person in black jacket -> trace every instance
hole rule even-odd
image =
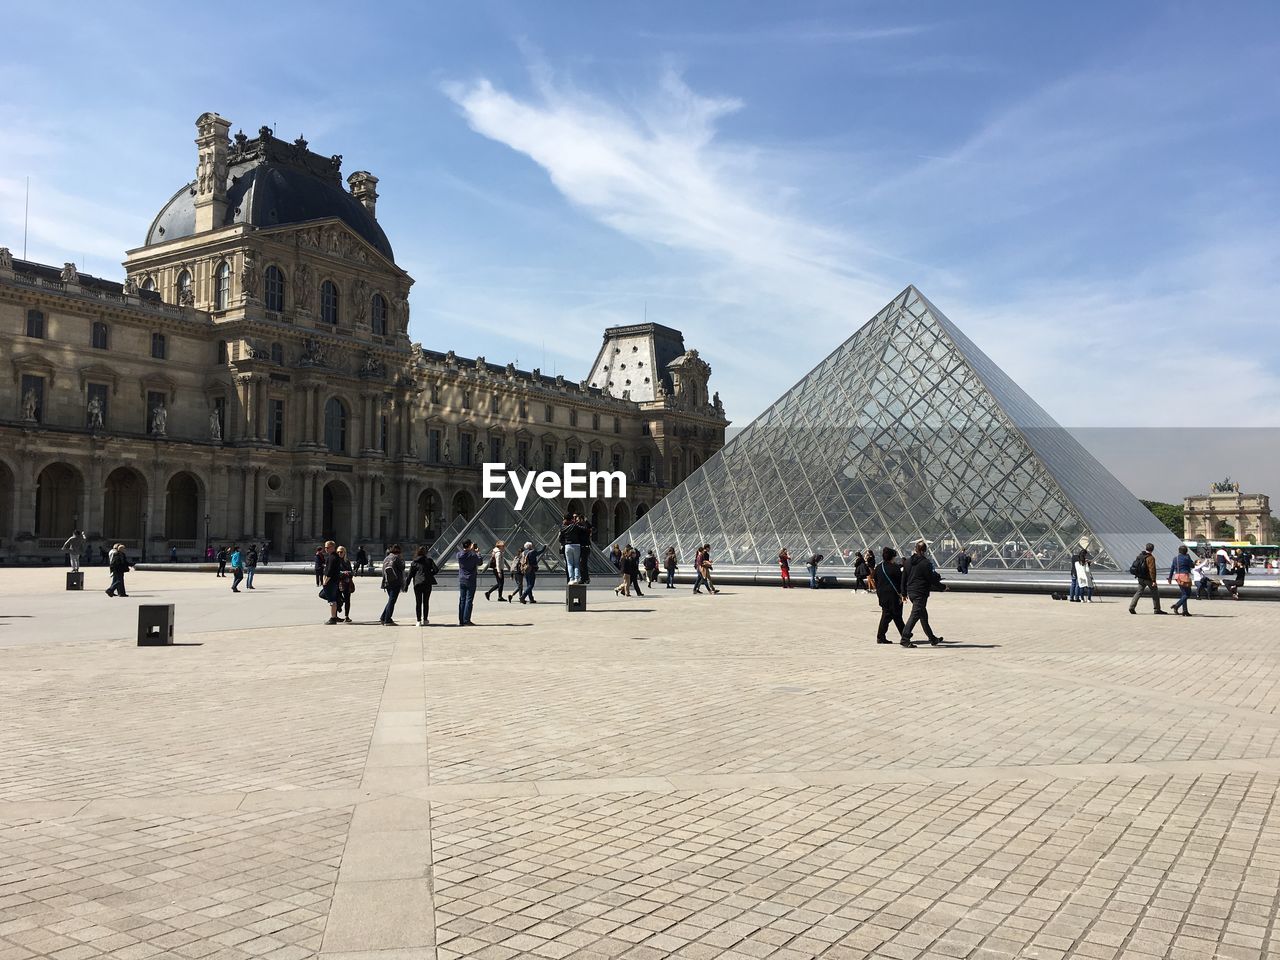
[[[123,544],[116,544],[115,548],[110,555],[109,568],[111,579],[109,588],[105,591],[107,596],[112,597],[118,596],[127,597],[124,581],[125,574],[129,571],[132,565],[126,554]]]
[[[890,622],[896,626],[901,637],[904,632],[902,614],[903,602],[899,591],[902,575],[902,565],[897,560],[897,551],[888,546],[882,549],[882,561],[876,565],[871,574],[874,578],[877,597],[882,611],[876,638],[878,644],[891,644],[886,634]],[[903,645],[908,645],[908,641],[903,640]]]
[[[910,640],[914,629],[918,622],[932,646],[941,643],[944,638],[933,634],[929,622],[927,610],[928,597],[934,589],[945,590],[942,580],[927,555],[927,543],[921,540],[916,543],[914,552],[904,565],[902,576],[901,596],[911,600],[912,609],[902,634],[902,645],[909,647],[917,646]]]

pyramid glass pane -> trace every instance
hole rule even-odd
[[[1100,568],[1123,569],[1149,540],[1165,558],[1176,550],[1179,541],[1104,468],[914,287],[907,288],[641,519],[625,535],[631,543],[661,551],[672,545],[686,558],[702,543],[711,543],[713,555],[733,565],[772,567],[784,545],[797,559],[818,551],[832,564],[851,564],[854,551],[891,545],[901,549],[920,537],[930,542],[937,562],[949,565],[965,546],[983,569],[1066,569],[1071,554],[1085,541]]]

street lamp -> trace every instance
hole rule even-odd
[[[206,513],[204,516],[206,552],[206,557],[208,557],[211,545],[210,534],[210,516]]]
[[[141,556],[140,559],[145,562],[146,558],[147,527],[148,519],[148,513],[144,510],[141,515],[142,525],[142,537],[140,549]]]
[[[293,506],[289,506],[287,516],[287,521],[290,527],[290,548],[288,558],[291,562],[295,559],[296,539],[296,524],[301,518]]]

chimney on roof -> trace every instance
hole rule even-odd
[[[376,220],[376,203],[378,196],[376,189],[378,178],[367,171],[355,171],[347,179],[351,193],[365,208]]]
[[[198,234],[222,226],[226,207],[229,135],[230,122],[215,113],[208,112],[201,115],[196,122],[198,135],[195,141],[198,148],[198,163],[196,183],[195,216],[195,230]]]

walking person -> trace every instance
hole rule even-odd
[[[535,549],[531,542],[526,542],[520,557],[520,565],[524,580],[521,595],[521,602],[536,603],[533,592],[536,581],[539,560],[545,551],[546,547]]]
[[[64,543],[62,549],[67,552],[71,571],[75,573],[79,571],[81,558],[85,550],[87,539],[84,532],[73,530],[72,534]]]
[[[458,568],[459,600],[458,617],[460,626],[469,626],[474,625],[471,619],[476,587],[477,573],[481,560],[478,550],[471,540],[466,539],[456,557]]]
[[[864,553],[860,552],[855,555],[854,566],[855,583],[853,591],[864,590],[870,590],[867,580],[870,574],[870,570],[866,562]]]
[[[621,571],[621,564],[622,552],[618,544],[615,544],[611,547],[609,559],[611,564],[616,570]]]
[[[674,546],[672,546],[666,551],[663,562],[666,573],[666,589],[675,589],[675,575],[678,568],[678,559]]]
[[[426,547],[418,546],[409,569],[409,579],[414,591],[416,625],[420,627],[428,625],[430,599],[432,588],[436,583],[437,564],[427,556]]]
[[[782,584],[782,589],[793,588],[790,575],[790,557],[788,549],[785,547],[779,550],[778,559]]]
[[[647,553],[643,561],[643,566],[645,571],[647,584],[651,589],[657,581],[659,576],[659,562],[655,551],[651,548]]]
[[[341,562],[335,541],[328,540],[318,552],[321,564],[321,588],[319,596],[329,604],[330,616],[325,625],[333,625],[340,622],[337,615],[340,596]]]
[[[1136,614],[1136,609],[1139,599],[1145,594],[1149,594],[1153,603],[1153,611],[1157,616],[1167,613],[1161,609],[1159,593],[1157,585],[1157,565],[1153,554],[1154,545],[1148,542],[1130,567],[1130,573],[1137,578],[1137,587],[1129,605],[1129,614]]]
[[[338,590],[337,616],[343,623],[351,623],[351,596],[355,589],[352,573],[353,568],[345,546],[337,546],[336,553],[339,559]]]
[[[963,575],[967,575],[973,560],[972,556],[967,550],[967,548],[962,548],[957,561],[957,572]]]
[[[807,565],[807,570],[809,574],[809,585],[810,589],[818,589],[818,567],[825,558],[822,554],[815,553],[809,559]]]
[[[325,545],[317,548],[314,557],[314,568],[317,586],[322,586],[324,577],[326,576],[326,567],[328,563],[329,552],[327,552],[328,540]]]
[[[219,548],[217,555],[217,560],[218,564],[217,577],[226,578],[226,569],[229,558],[229,552],[227,547],[224,545]]]
[[[927,609],[928,598],[933,591],[946,589],[932,562],[927,555],[927,544],[923,539],[915,543],[914,553],[903,566],[900,594],[911,601],[912,609],[902,632],[902,646],[916,647],[911,639],[917,623],[921,626],[930,644],[936,645],[942,642],[944,638],[933,633],[929,621]]]
[[[369,560],[368,555],[363,545],[359,545],[357,549],[354,560],[353,575],[362,575],[366,570],[369,564]]]
[[[1171,609],[1176,613],[1180,612],[1184,616],[1191,616],[1189,609],[1189,603],[1192,587],[1192,573],[1194,565],[1186,545],[1181,545],[1171,564],[1168,577],[1168,583],[1176,582],[1179,590],[1179,598],[1173,605]]]
[[[232,592],[239,592],[239,584],[243,581],[244,575],[243,556],[238,545],[232,545],[230,559],[230,563],[233,579],[231,587]]]
[[[711,594],[718,594],[720,591],[714,585],[711,574],[712,574],[713,566],[710,555],[710,548],[709,544],[704,544],[702,548],[702,553],[700,565],[700,574],[703,582]]]
[[[388,598],[379,622],[387,626],[396,626],[393,616],[396,602],[406,583],[405,566],[402,556],[402,550],[400,544],[393,544],[389,549],[382,565],[383,576],[382,587],[386,592]]]
[[[108,597],[128,597],[124,580],[126,574],[132,566],[126,554],[124,544],[115,544],[109,556],[108,566],[111,577],[110,585],[105,592]]]
[[[491,550],[487,567],[494,575],[495,583],[484,595],[486,600],[490,600],[493,592],[497,591],[499,601],[503,601],[503,590],[506,572],[510,569],[510,563],[504,554],[505,546],[505,541],[499,540]]]
[[[877,644],[892,644],[887,635],[887,628],[891,624],[897,627],[902,645],[915,646],[904,639],[905,633],[902,614],[903,608],[903,596],[899,593],[903,572],[902,565],[897,559],[897,550],[886,546],[882,551],[882,559],[869,577],[874,583],[874,587],[881,610],[881,615],[877,630],[876,639]]]
[[[253,580],[259,560],[258,549],[256,545],[251,545],[244,560],[246,589],[251,590],[255,589],[253,585]]]
[[[703,548],[700,546],[695,549],[694,564],[695,579],[693,585],[693,594],[699,594],[702,592],[701,587],[705,582],[702,571]]]
[[[636,596],[643,596],[640,586],[639,578],[640,568],[640,559],[638,551],[628,543],[623,551],[623,567],[624,579]]]

